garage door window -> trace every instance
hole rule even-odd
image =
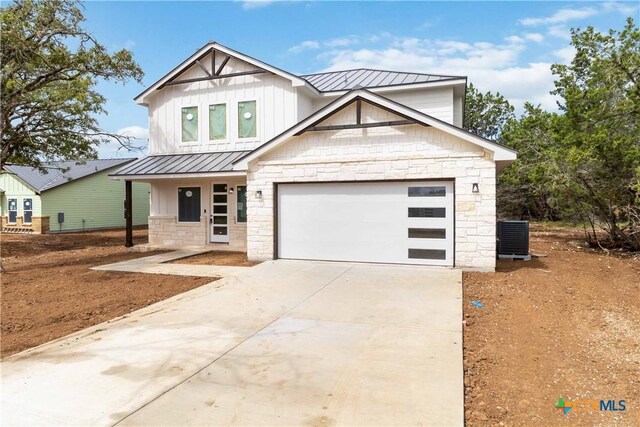
[[[442,186],[422,186],[420,187],[408,187],[408,197],[446,197],[446,187]]]
[[[431,239],[446,239],[446,229],[426,228],[408,228],[408,238],[415,238],[422,239],[426,238]]]
[[[437,249],[408,249],[408,258],[413,259],[423,259],[442,260],[446,260],[446,251]]]
[[[178,187],[178,222],[200,222],[201,201],[200,194],[200,187]]]
[[[422,208],[408,207],[408,216],[411,218],[445,218],[446,214],[446,208],[438,208],[440,207],[432,208]]]

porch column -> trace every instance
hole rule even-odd
[[[132,213],[132,182],[129,180],[125,180],[125,200],[124,213],[126,225],[125,247],[129,248],[133,246]]]

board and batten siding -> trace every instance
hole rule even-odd
[[[42,193],[42,215],[50,217],[50,228],[51,232],[90,229],[125,227],[123,211],[125,192],[125,182],[111,179],[108,175],[123,166],[119,165],[115,168],[108,169],[54,188]],[[149,209],[149,184],[133,182],[132,186],[133,210],[133,225],[144,225],[148,223]],[[60,226],[57,221],[58,212],[64,212],[64,223]],[[83,218],[85,219],[83,228]]]
[[[399,103],[446,122],[457,126],[461,126],[461,122],[462,112],[458,113],[454,113],[454,92],[452,87],[438,87],[434,88],[424,88],[412,90],[392,91],[381,92],[380,95]],[[314,100],[313,105],[314,111],[317,111],[336,99],[338,97],[327,97]],[[461,111],[462,103],[459,103],[459,107]]]
[[[32,188],[27,185],[20,179],[6,171],[0,174],[0,187],[5,191],[1,195],[1,216],[8,216],[8,198],[16,198],[18,203],[18,210],[17,217],[23,217],[23,199],[28,198],[32,198],[33,208],[33,216],[41,216],[41,203],[40,196],[38,196]]]
[[[268,73],[263,73],[223,79],[213,80],[166,86],[153,94],[149,101],[149,155],[158,154],[204,152],[253,149],[297,123],[298,109],[296,90],[288,79]],[[238,102],[256,101],[257,138],[238,139]],[[217,141],[209,141],[208,109],[210,104],[227,104],[227,139]],[[181,108],[198,106],[198,142],[181,142]],[[256,67],[232,57],[225,66],[223,74],[242,72],[256,70]],[[196,64],[179,76],[176,80],[206,77],[205,72]],[[220,66],[226,56],[218,52],[216,56],[216,68]],[[209,55],[200,61],[206,67],[210,67],[211,60]]]

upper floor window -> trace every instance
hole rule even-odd
[[[226,139],[226,104],[216,104],[209,106],[209,140],[222,140]]]
[[[193,142],[198,140],[198,107],[184,107],[181,114],[182,128],[182,142]]]
[[[256,115],[256,101],[238,102],[238,138],[254,138],[257,136]]]

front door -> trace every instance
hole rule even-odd
[[[210,220],[211,242],[225,243],[229,243],[228,214],[228,184],[215,183],[212,188],[212,206]]]

